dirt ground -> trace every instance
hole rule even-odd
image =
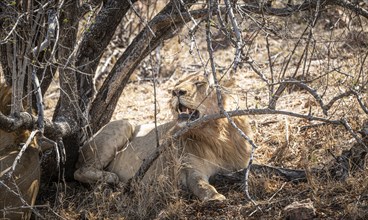
[[[245,195],[243,183],[227,184],[219,184],[216,188],[228,198],[223,202],[200,202],[184,189],[179,189],[173,197],[162,200],[139,194],[134,200],[123,194],[120,186],[110,186],[102,183],[94,186],[88,186],[73,182],[50,185],[42,189],[37,203],[42,214],[51,219],[215,219],[284,219],[289,217],[284,208],[294,202],[309,201],[313,209],[312,219],[368,219],[368,170],[366,168],[348,177],[344,182],[326,178],[322,179],[310,175],[307,182],[298,183],[286,182],[279,178],[252,174],[249,179],[249,192],[256,204],[249,201]],[[267,78],[274,72],[276,82],[285,70],[283,80],[297,72],[299,76],[307,69],[305,76],[313,80],[309,85],[322,95],[325,103],[344,91],[357,79],[362,65],[365,78],[367,70],[363,58],[367,51],[367,41],[352,40],[352,32],[345,27],[332,29],[327,27],[333,18],[324,18],[313,30],[314,48],[307,49],[314,52],[308,56],[307,67],[300,67],[299,63],[305,47],[308,34],[300,35],[306,27],[302,18],[283,19],[276,21],[270,18],[270,26],[279,32],[279,36],[271,35],[253,23],[242,24],[249,31],[243,36],[248,45],[246,48],[247,54]],[[273,115],[250,115],[249,119],[255,134],[254,142],[259,146],[254,155],[254,163],[299,169],[324,168],[344,150],[350,149],[356,141],[353,137],[343,126],[329,125],[310,126],[320,122],[288,116],[271,114]],[[161,61],[161,69],[156,83],[157,94],[154,98],[154,85],[152,79],[152,71],[141,65],[123,92],[112,120],[126,118],[135,124],[154,123],[156,99],[158,123],[164,123],[172,119],[167,103],[170,96],[170,89],[181,75],[196,72],[203,75],[203,68],[197,53],[189,54],[189,42],[187,33],[183,31],[180,35],[166,42],[160,49]],[[310,93],[298,88],[290,87],[277,102],[277,109],[302,114],[311,114],[333,120],[346,118],[354,131],[358,131],[367,117],[355,98],[347,97],[336,102],[330,110],[328,116],[324,116],[318,103]],[[267,107],[269,99],[269,87],[248,63],[243,63],[241,68],[232,77],[235,83],[229,90],[240,109]],[[220,34],[216,40],[216,50],[215,55],[217,67],[220,73],[225,73],[233,59],[234,49],[222,41]],[[205,36],[198,36],[198,49],[204,61],[207,57]],[[268,60],[268,43],[270,52],[275,60],[271,71]],[[367,33],[367,24],[355,28],[360,33]],[[56,90],[48,95],[48,100],[57,99]],[[289,67],[285,68],[285,61],[291,56]],[[306,36],[295,49],[300,36]],[[368,104],[366,93],[362,99]],[[48,108],[52,109],[52,100]],[[148,64],[150,59],[145,59]]]

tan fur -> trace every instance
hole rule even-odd
[[[114,158],[118,151],[125,147],[133,133],[133,126],[126,120],[117,120],[109,123],[99,130],[81,149],[79,154],[79,158],[76,167],[77,169],[74,174],[75,179],[81,182],[91,183],[99,181],[105,181],[111,183],[116,183],[119,181],[119,177],[113,172],[103,171],[103,170]]]
[[[198,128],[192,129],[179,138],[172,147],[180,150],[182,158],[183,167],[181,171],[182,182],[197,196],[202,200],[222,200],[226,198],[216,190],[208,181],[211,176],[219,172],[229,172],[245,168],[249,161],[251,148],[235,129],[230,124],[226,119],[218,119],[206,123]],[[202,76],[195,75],[191,75],[180,80],[173,90],[173,95],[170,101],[170,107],[175,119],[171,122],[158,126],[158,132],[159,138],[161,143],[182,127],[186,126],[187,121],[179,118],[179,114],[177,110],[180,103],[190,109],[195,109],[199,111],[199,117],[207,115],[219,113],[216,94],[214,90],[208,84],[206,79]],[[119,147],[124,149],[117,153],[112,161],[104,161],[103,164],[109,164],[104,172],[112,173],[117,175],[121,181],[125,182],[129,179],[137,172],[143,161],[146,158],[153,152],[156,146],[156,133],[153,125],[137,126],[130,142],[119,141]],[[245,116],[232,118],[241,130],[251,137],[252,132]],[[160,157],[150,169],[146,176],[150,177],[154,172],[156,173],[165,166],[163,157]],[[93,182],[97,180],[85,175],[80,169],[76,171],[76,179],[83,182]],[[100,146],[93,146],[99,151],[103,151],[108,148],[117,148],[115,145],[111,146],[106,142]],[[101,139],[116,138],[114,137],[105,137],[98,134],[91,140],[97,142]],[[229,110],[230,106],[227,100],[227,95],[223,94],[224,102],[224,107]],[[99,134],[105,133],[106,126]],[[127,133],[122,133],[122,137],[128,135]],[[130,123],[124,125],[130,127]],[[122,145],[126,145],[125,149]]]
[[[9,172],[14,161],[19,152],[21,143],[24,143],[29,135],[29,131],[19,131],[10,133],[0,129],[0,199],[0,219],[4,218],[13,219],[29,219],[31,215],[31,208],[35,203],[35,202],[39,188],[40,177],[39,156],[39,152],[34,142],[26,150],[20,159],[11,178]],[[4,84],[0,84],[0,112],[5,115],[10,115],[11,93],[11,88]]]

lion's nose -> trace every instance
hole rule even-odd
[[[185,95],[187,92],[184,90],[179,89],[175,89],[172,91],[172,95],[174,96],[178,96],[177,97]]]

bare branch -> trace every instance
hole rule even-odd
[[[57,25],[57,19],[56,12],[50,10],[48,13],[49,18],[48,19],[48,25],[49,25],[47,33],[44,41],[38,46],[32,49],[32,53],[35,55],[40,51],[44,50],[45,49],[50,45],[51,41],[51,39],[55,38],[55,34]]]
[[[229,18],[230,18],[233,29],[234,34],[235,32],[236,40],[236,48],[234,60],[233,65],[233,69],[236,70],[239,62],[241,61],[241,52],[243,45],[241,34],[238,25],[238,23],[234,15],[233,9],[231,5],[229,0],[225,0],[225,2],[226,8],[229,14]]]
[[[263,81],[268,85],[269,84],[269,80],[267,78],[258,67],[255,66],[255,61],[253,60],[249,57],[247,57],[245,61],[252,69],[262,80]]]
[[[39,120],[35,117],[26,112],[21,112],[19,116],[15,118],[6,116],[1,112],[0,113],[0,128],[8,132],[13,132],[22,129],[27,129],[31,130],[34,128],[35,122]],[[56,137],[63,137],[71,134],[72,132],[71,128],[67,122],[52,122],[46,119],[45,119],[43,123],[44,124],[45,134],[46,135],[53,139]]]
[[[11,188],[5,183],[1,180],[0,181],[0,185],[6,188],[6,190],[10,192],[19,198],[23,206],[21,207],[20,208],[30,208],[34,214],[41,218],[42,219],[43,217],[37,210],[25,201],[24,197],[19,193],[20,191],[21,190],[17,189],[18,192],[17,192]],[[17,184],[15,183],[13,183],[16,188],[18,188]],[[3,210],[8,210],[12,208],[10,208],[7,207]],[[19,207],[15,207],[13,208],[17,210]]]
[[[35,130],[33,131],[32,131],[28,138],[26,142],[22,147],[18,154],[13,162],[11,169],[7,175],[10,175],[8,176],[12,177],[18,163],[19,163],[20,159],[33,140],[35,136],[39,131],[40,130]]]
[[[245,174],[245,180],[244,178],[245,185],[245,189],[244,189],[247,197],[254,205],[258,207],[256,202],[252,199],[249,193],[248,187],[248,183],[249,169],[253,161],[253,159],[254,151],[257,147],[253,141],[240,129],[239,128],[230,117],[228,113],[224,110],[223,101],[219,84],[217,79],[213,53],[211,33],[210,26],[211,28],[210,22],[212,18],[211,5],[211,0],[209,0],[208,7],[209,8],[206,32],[207,48],[208,53],[211,67],[211,71],[214,84],[213,86],[215,87],[216,91],[218,105],[221,114],[225,115],[225,116],[230,124],[236,129],[241,136],[251,144],[252,148],[250,157]],[[234,64],[234,69],[236,69],[236,64]],[[235,61],[233,62],[236,62],[236,57],[237,53],[235,56]],[[238,54],[240,57],[240,51],[239,49],[239,54]],[[232,7],[229,4],[228,7]],[[241,45],[236,45],[239,46]]]
[[[82,40],[78,48],[75,65],[82,74],[77,74],[78,88],[80,99],[80,108],[83,113],[88,113],[92,100],[91,100],[94,95],[93,82],[94,75],[104,50],[112,39],[115,30],[125,15],[131,7],[131,5],[137,0],[109,0],[104,3],[102,8],[91,25],[85,33]]]
[[[323,112],[327,117],[328,113],[328,110],[332,107],[335,102],[343,98],[347,97],[351,95],[355,95],[356,96],[358,101],[365,113],[368,113],[367,109],[361,99],[361,98],[358,93],[352,90],[349,90],[334,97],[326,104],[325,105],[321,97],[317,92],[317,91],[308,85],[300,81],[290,80],[281,83],[278,89],[273,96],[269,103],[269,108],[271,109],[275,109],[277,100],[281,96],[281,92],[283,92],[288,86],[293,85],[297,86],[302,89],[303,89],[312,95],[314,98],[319,104]]]
[[[38,113],[38,117],[37,122],[38,126],[38,130],[42,133],[44,132],[44,110],[43,99],[39,81],[35,71],[35,69],[32,73],[32,81],[35,89]]]
[[[344,8],[346,8],[356,13],[365,17],[366,18],[368,18],[368,11],[365,9],[361,7],[356,3],[353,3],[349,1],[345,0],[330,0],[332,3],[340,6]]]
[[[345,118],[342,118],[340,121],[341,123],[345,128],[355,139],[358,143],[364,147],[367,152],[368,152],[368,147],[362,140],[353,130],[348,122]]]
[[[351,90],[349,90],[334,97],[326,104],[324,108],[327,110],[329,110],[335,102],[345,97],[347,97],[351,95],[352,93],[353,95],[353,91]],[[323,104],[322,105],[323,107]]]
[[[365,105],[363,100],[362,99],[362,98],[359,93],[353,90],[348,91],[352,93],[353,93],[357,99],[358,102],[363,111],[367,114],[368,114],[368,109],[366,105]]]
[[[90,113],[93,129],[95,132],[109,121],[119,98],[133,71],[137,66],[141,60],[145,57],[160,44],[163,40],[168,39],[174,36],[175,30],[179,29],[187,22],[191,20],[191,16],[196,17],[197,13],[186,14],[184,6],[179,6],[179,12],[176,5],[176,1],[171,1],[167,6],[150,21],[148,25],[150,28],[146,26],[136,37],[118,60],[102,86],[92,104],[93,108],[92,107]],[[189,0],[184,3],[189,4],[196,2],[192,0]],[[156,38],[152,35],[151,30],[155,33]],[[199,12],[200,17],[204,15]]]

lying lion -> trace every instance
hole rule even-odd
[[[31,211],[32,207],[35,203],[36,197],[39,189],[40,177],[39,151],[35,143],[32,143],[26,150],[18,162],[13,172],[12,171],[12,165],[19,152],[22,143],[25,143],[29,135],[29,131],[8,132],[0,129],[0,219],[29,219],[31,215]],[[11,93],[11,88],[4,84],[0,84],[0,112],[5,115],[10,115]]]
[[[209,182],[210,177],[219,172],[224,173],[246,168],[249,162],[251,149],[246,140],[242,138],[236,129],[225,118],[207,122],[199,127],[190,130],[178,138],[176,147],[182,150],[182,161],[183,167],[180,173],[183,184],[189,188],[191,192],[202,200],[224,200],[225,196],[219,193]],[[109,123],[104,127],[87,143],[81,149],[77,165],[77,169],[74,174],[75,179],[81,182],[90,183],[102,180],[109,183],[126,182],[135,175],[142,163],[156,148],[156,133],[153,125],[145,125],[134,127],[126,120],[117,120]],[[219,113],[216,94],[215,90],[208,83],[204,76],[190,75],[180,80],[173,89],[170,104],[174,120],[165,124],[158,126],[158,134],[161,140],[168,138],[177,130],[185,126],[187,122],[192,121],[207,115]],[[251,129],[245,116],[232,118],[236,125],[249,136],[251,136]],[[157,167],[157,163],[161,163],[162,157],[155,161],[156,166],[152,166],[146,175],[150,176]],[[223,103],[226,110],[229,106],[229,98],[223,94]]]

